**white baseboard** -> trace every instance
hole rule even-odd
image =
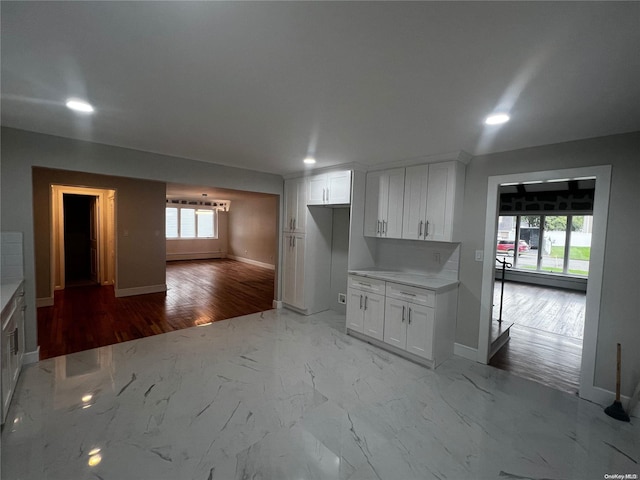
[[[273,299],[272,305],[274,309],[281,309],[283,308],[283,304],[282,301],[274,300]]]
[[[54,306],[54,297],[46,297],[42,298],[36,298],[36,308],[52,306]]]
[[[23,365],[26,365],[35,363],[39,362],[39,355],[40,347],[38,346],[36,350],[36,351],[29,352],[25,352],[23,358]]]
[[[115,297],[123,297],[154,293],[165,292],[167,291],[167,287],[165,283],[160,285],[153,285],[140,287],[136,287],[123,289],[115,289]]]
[[[182,253],[172,253],[166,255],[166,261],[193,260],[215,259],[218,258],[226,258],[226,252],[184,252]]]
[[[456,343],[454,345],[454,354],[463,358],[474,361],[477,361],[477,349],[462,344]]]
[[[273,270],[275,270],[275,265],[262,262],[246,258],[227,254],[227,258],[235,260],[244,263],[246,263],[266,268]]]

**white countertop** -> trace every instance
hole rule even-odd
[[[460,281],[445,278],[434,275],[421,274],[371,269],[365,270],[349,270],[349,274],[362,276],[421,288],[425,288],[436,291],[441,291],[450,289],[458,285]]]
[[[5,308],[22,283],[22,280],[18,279],[13,280],[2,280],[2,283],[0,284],[0,288],[1,306],[0,311],[4,311]]]

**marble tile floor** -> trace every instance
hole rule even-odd
[[[345,335],[344,317],[329,311],[307,317],[285,310],[273,310],[42,361],[23,370],[2,434],[2,478],[6,480],[132,480],[195,479],[200,480],[429,479],[604,479],[606,474],[640,474],[640,422],[621,423],[605,415],[600,406],[520,378],[503,371],[455,357],[432,371]]]

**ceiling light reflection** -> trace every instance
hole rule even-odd
[[[85,101],[77,98],[69,98],[66,102],[66,106],[70,109],[78,112],[85,113],[93,113],[94,109],[92,105]]]

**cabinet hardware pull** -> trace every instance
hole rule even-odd
[[[378,220],[377,223],[377,229],[376,233],[379,234],[380,234],[380,220]]]
[[[423,223],[422,219],[419,223],[419,230],[418,237],[420,238],[422,235],[422,227]]]
[[[295,218],[292,219],[293,223],[293,228],[295,231],[296,227],[296,223],[297,223]]]
[[[329,188],[327,188],[326,191],[326,201],[328,204],[330,196],[329,195]]]
[[[408,324],[411,324],[411,316],[412,310],[410,306],[408,309]]]
[[[427,237],[429,233],[428,234],[429,226],[429,221],[426,221],[425,228],[424,236],[425,238]]]
[[[296,237],[294,236],[292,236],[293,243],[293,247],[295,247],[296,243]]]
[[[400,292],[401,294],[410,296],[414,297],[417,295],[415,294],[414,294],[406,292]]]
[[[323,188],[323,202],[325,202],[325,192],[326,190],[327,189]]]
[[[404,305],[402,308],[402,320],[400,321],[404,322],[405,320],[405,311],[406,307]]]
[[[360,295],[360,303],[359,307],[361,310],[363,306],[362,302],[363,298],[363,295]]]
[[[364,306],[364,310],[367,310],[367,306],[368,296],[365,296]]]
[[[368,283],[360,282],[358,282],[359,285],[368,287],[372,287],[372,285]]]
[[[387,232],[387,231],[386,227],[387,223],[386,219],[385,221],[384,219],[382,222],[382,232],[385,236]]]
[[[13,338],[14,345],[13,348],[13,353],[16,354],[19,352],[19,331],[17,327],[16,327],[14,331]]]

